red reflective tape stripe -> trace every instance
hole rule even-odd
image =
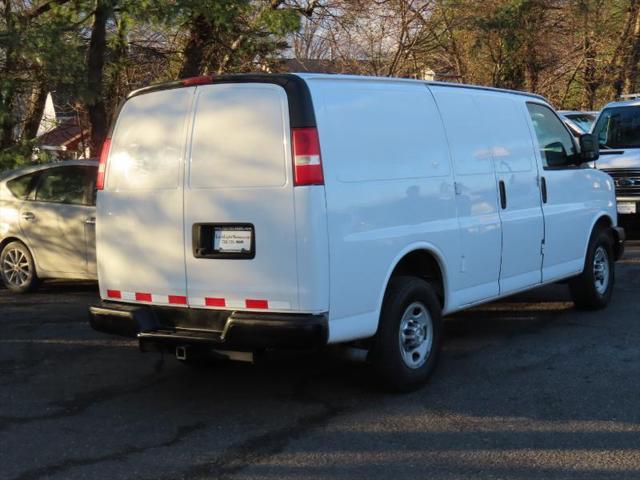
[[[245,303],[246,308],[264,309],[268,309],[268,302],[267,300],[247,299],[246,298]]]
[[[224,298],[219,298],[205,297],[205,304],[206,306],[219,307],[224,307],[226,306],[226,302]]]
[[[171,304],[175,304],[186,305],[187,303],[187,298],[186,296],[174,295],[168,295],[168,302]]]
[[[107,290],[107,296],[110,298],[114,298],[121,299],[122,295],[120,290]]]
[[[151,293],[137,292],[135,294],[135,299],[138,301],[143,301],[150,302],[152,301],[152,297]]]

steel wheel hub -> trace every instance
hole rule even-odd
[[[593,264],[594,280],[594,284],[597,292],[602,295],[606,292],[609,284],[610,274],[610,270],[608,258],[608,255],[604,247],[600,246],[595,251]]]
[[[22,287],[28,282],[30,275],[30,267],[29,262],[25,254],[21,250],[15,249],[11,249],[7,253],[2,262],[2,271],[5,281],[11,285],[17,287]]]
[[[421,302],[415,302],[408,306],[403,315],[400,324],[399,338],[400,350],[405,365],[413,369],[421,367],[426,361],[432,348],[433,340],[433,325],[431,317],[426,307]]]

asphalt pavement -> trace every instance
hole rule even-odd
[[[53,282],[34,294],[14,296],[0,289],[0,479],[199,479],[203,478],[284,479],[354,478],[371,479],[640,479],[640,243],[633,243],[618,268],[614,299],[606,311],[584,313],[574,309],[564,285],[554,285],[458,314],[446,320],[446,341],[441,360],[429,384],[415,393],[402,395],[380,392],[364,364],[346,361],[332,352],[271,354],[255,365],[219,362],[196,368],[184,366],[168,355],[138,353],[137,342],[95,333],[87,325],[87,306],[97,299],[96,284]]]

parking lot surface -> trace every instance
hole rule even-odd
[[[362,364],[345,361],[330,353],[269,355],[258,364],[218,363],[193,370],[167,355],[138,353],[136,341],[98,334],[87,325],[87,306],[97,299],[96,284],[51,283],[35,294],[14,296],[0,289],[0,479],[231,478],[254,479],[376,478],[482,479],[640,479],[640,242],[627,246],[627,255],[617,268],[617,283],[612,304],[606,311],[585,313],[574,310],[564,285],[554,285],[447,318],[445,351],[428,386],[407,396],[381,393]]]

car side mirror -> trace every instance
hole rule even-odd
[[[599,157],[599,145],[594,135],[587,133],[579,136],[580,152],[580,159],[581,163],[596,161]]]

